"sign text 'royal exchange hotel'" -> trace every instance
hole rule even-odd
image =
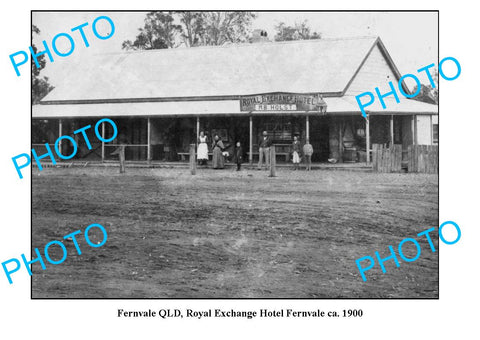
[[[264,94],[241,97],[240,101],[241,111],[251,112],[252,111],[317,111],[326,112],[326,104],[319,94],[313,95],[282,93],[276,93],[274,94]]]

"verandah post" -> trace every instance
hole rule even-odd
[[[366,161],[367,165],[370,164],[370,128],[369,119],[369,115],[367,115],[366,119],[365,117],[366,125]]]
[[[250,114],[249,119],[249,164],[252,165],[253,163],[253,118]]]
[[[149,164],[151,161],[151,122],[150,117],[147,117],[147,160]]]
[[[63,120],[59,119],[59,123],[58,130],[59,135],[58,137],[59,139],[62,135],[62,121]],[[62,151],[63,153],[62,146],[62,140],[60,140],[58,146],[58,147],[61,153]]]
[[[197,116],[196,121],[196,143],[198,143],[200,130],[200,121],[199,116]]]
[[[102,141],[101,148],[102,162],[104,162],[105,158],[105,141],[104,143],[105,135],[105,123],[106,122],[102,121],[102,126],[101,124],[102,132]]]
[[[394,117],[392,114],[390,117],[390,144],[392,148],[394,144]]]
[[[309,131],[310,131],[309,126],[309,116],[307,113],[306,118],[306,139],[308,140],[310,136]]]
[[[412,115],[411,124],[412,141],[412,145],[416,145],[417,144],[416,137],[416,116],[414,115]]]

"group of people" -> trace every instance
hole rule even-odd
[[[299,169],[299,164],[303,156],[306,164],[306,170],[311,171],[311,159],[313,152],[313,148],[308,139],[302,148],[300,141],[298,140],[298,136],[294,136],[294,140],[292,144],[292,159],[295,170]],[[225,164],[225,157],[229,154],[225,150],[225,146],[221,139],[218,135],[215,135],[212,145],[212,165],[213,169],[223,169]],[[263,131],[262,137],[260,138],[259,145],[259,158],[258,169],[261,170],[264,164],[266,169],[270,164],[270,148],[272,145],[272,140],[268,135],[267,131]],[[200,165],[206,165],[208,161],[208,151],[207,138],[202,130],[198,138],[197,159]],[[239,141],[237,141],[234,149],[233,160],[237,166],[237,171],[241,171],[241,165],[243,161],[243,149]]]
[[[298,136],[294,136],[291,149],[292,155],[292,161],[294,166],[294,170],[299,169],[299,165],[302,158],[303,157],[305,161],[307,171],[311,171],[311,159],[313,152],[313,148],[307,137],[306,142],[302,148],[300,141],[298,140]],[[270,148],[272,144],[272,140],[268,135],[267,131],[263,131],[263,135],[259,143],[259,158],[258,169],[262,169],[264,163],[267,169],[270,162]]]
[[[225,157],[229,154],[225,150],[226,148],[220,137],[217,135],[215,135],[212,145],[212,165],[213,169],[223,169],[225,164]],[[200,165],[206,165],[208,161],[208,151],[207,138],[202,130],[199,136],[198,142],[197,155],[197,160]],[[234,155],[234,160],[237,164],[237,171],[239,171],[243,160],[243,150],[239,141],[236,144]]]

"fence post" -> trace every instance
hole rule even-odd
[[[373,144],[372,147],[372,155],[373,161],[372,163],[373,167],[373,171],[378,172],[379,167],[378,164],[378,144]]]
[[[402,145],[400,144],[395,144],[393,145],[394,149],[394,160],[395,158],[394,165],[394,172],[401,172],[402,166],[401,168],[402,158]]]
[[[269,177],[276,177],[276,158],[275,145],[271,145],[270,148],[270,173]]]
[[[120,145],[119,150],[119,157],[120,169],[120,173],[125,173],[125,150],[126,146],[124,145]]]
[[[191,175],[195,175],[196,173],[196,159],[195,148],[195,144],[190,144],[189,155],[189,162]]]
[[[419,150],[418,157],[418,172],[420,173],[424,173],[426,172],[425,161],[426,152],[425,151],[425,146],[423,145],[418,145],[418,152]]]

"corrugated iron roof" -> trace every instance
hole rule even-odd
[[[142,98],[223,97],[274,92],[307,93],[342,93],[374,44],[378,41],[376,37],[360,37],[358,38],[326,39],[288,42],[229,45],[220,47],[199,47],[127,52],[98,55],[70,67],[64,82],[45,97],[41,102],[138,99]]]

